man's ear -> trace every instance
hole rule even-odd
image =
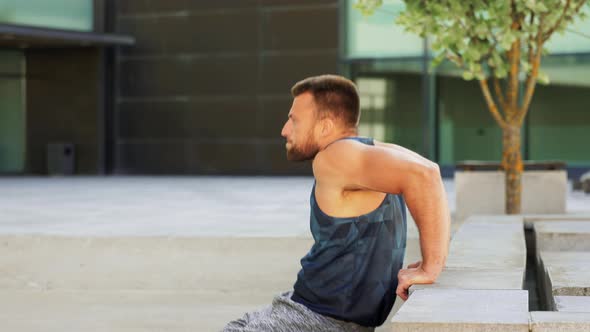
[[[328,136],[333,132],[335,128],[335,124],[333,119],[331,117],[327,117],[323,119],[321,125],[321,135],[324,137]]]

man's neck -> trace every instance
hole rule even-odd
[[[332,135],[324,140],[323,144],[320,145],[320,151],[324,150],[326,148],[331,144],[341,139],[348,137],[354,137],[358,136],[358,131],[356,130],[350,130],[348,131],[340,132],[340,133]]]

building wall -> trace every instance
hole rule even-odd
[[[232,174],[310,174],[310,164],[287,163],[285,156],[284,142],[280,133],[291,104],[290,88],[296,81],[312,75],[338,72],[339,28],[338,0],[313,1],[309,0],[172,1],[162,0],[150,1],[130,0],[117,2],[117,32],[134,36],[138,40],[134,47],[120,49],[117,58],[118,65],[116,107],[116,173]]]
[[[100,170],[100,136],[99,119],[101,115],[100,76],[100,69],[98,65],[100,50],[91,48],[67,49],[30,49],[25,52],[26,62],[26,120],[27,172],[35,174],[47,174],[47,144],[58,142],[75,143],[75,174],[97,174]]]

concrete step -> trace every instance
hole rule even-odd
[[[482,221],[465,223],[454,235],[451,241],[446,267],[451,268],[488,269],[522,269],[524,272],[526,265],[526,246],[524,236],[524,228],[522,222],[517,222]]]
[[[545,221],[543,222],[536,222],[534,225],[535,238],[537,251],[590,251],[590,221],[565,221],[557,222]]]
[[[108,290],[127,289],[148,290],[155,289],[178,290],[205,290],[238,291],[242,289],[259,290],[288,290],[293,284],[300,267],[299,261],[307,252],[313,243],[311,238],[212,238],[174,237],[73,237],[38,235],[0,236],[0,289],[23,289]]]
[[[552,312],[546,311],[542,312],[530,312],[530,332],[553,332],[557,331],[562,332],[585,332],[590,331],[590,316],[586,313],[562,312]]]
[[[523,289],[524,275],[524,271],[518,268],[508,269],[480,269],[458,268],[445,268],[441,273],[434,284],[417,284],[410,287],[410,293],[422,289],[506,289],[519,290]]]
[[[408,300],[397,313],[392,320],[392,331],[420,331],[424,332],[431,331],[443,332],[482,331],[516,331],[529,332],[529,316],[527,291],[521,290],[476,290],[454,289],[423,289],[414,291]]]
[[[539,266],[538,273],[540,274],[538,278],[541,282],[540,288],[541,292],[540,296],[546,307],[551,310],[555,310],[557,304],[554,297],[559,296],[590,296],[590,252],[539,252]]]
[[[267,292],[260,292],[244,290],[238,292],[194,291],[142,290],[111,290],[105,291],[73,290],[32,291],[26,290],[0,290],[0,317],[3,331],[36,332],[46,331],[59,332],[98,331],[104,332],[193,331],[218,331],[228,322],[242,316],[244,312],[254,310],[270,303],[273,296]]]
[[[554,298],[556,310],[560,312],[581,312],[590,313],[590,296],[555,296]]]

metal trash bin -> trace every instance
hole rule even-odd
[[[75,166],[75,149],[74,144],[70,143],[49,143],[47,147],[47,170],[49,175],[70,175],[74,174]]]

